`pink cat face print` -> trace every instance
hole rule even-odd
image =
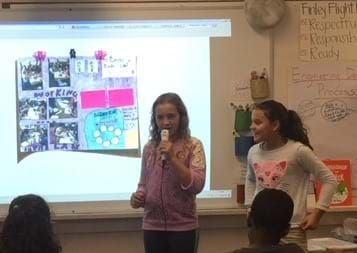
[[[265,161],[261,162],[257,162],[253,164],[257,180],[260,185],[265,188],[275,188],[278,186],[286,172],[287,166],[287,162],[285,161]]]

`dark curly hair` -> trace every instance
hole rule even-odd
[[[50,210],[45,200],[40,196],[32,194],[17,196],[10,204],[8,214],[4,222],[0,240],[0,253],[58,253],[62,251],[62,249],[58,241],[55,237],[52,228]]]
[[[180,139],[185,139],[190,137],[189,119],[186,107],[181,98],[175,93],[164,93],[158,97],[155,101],[152,106],[151,114],[150,129],[149,127],[150,135],[150,141],[157,145],[160,141],[160,130],[156,122],[156,107],[160,104],[169,103],[175,105],[176,108],[179,114],[180,120],[179,124],[177,137]]]

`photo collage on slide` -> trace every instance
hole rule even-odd
[[[64,57],[60,56],[46,56],[46,52],[38,51],[31,57],[25,57],[17,59],[17,99],[18,113],[17,117],[18,127],[18,152],[23,153],[29,153],[56,150],[81,151],[96,150],[100,151],[111,150],[118,150],[139,149],[139,136],[137,98],[136,58],[107,57],[102,51],[98,57],[97,50],[93,56]]]

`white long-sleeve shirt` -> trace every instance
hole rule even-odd
[[[248,167],[245,188],[245,204],[250,206],[257,193],[265,188],[273,188],[280,189],[288,193],[293,200],[294,204],[294,210],[291,225],[299,225],[306,214],[307,208],[306,204],[309,185],[310,183],[310,174],[313,174],[314,178],[322,183],[322,190],[318,201],[315,207],[325,211],[329,206],[333,196],[336,191],[337,183],[334,175],[314,153],[310,148],[299,142],[290,140],[283,146],[273,150],[263,150],[260,143],[253,146],[248,153]]]

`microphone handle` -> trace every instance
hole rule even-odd
[[[169,139],[169,130],[167,129],[162,129],[160,134],[161,136],[161,141],[168,141]],[[161,154],[161,160],[164,161],[166,160],[166,156],[165,154]]]

